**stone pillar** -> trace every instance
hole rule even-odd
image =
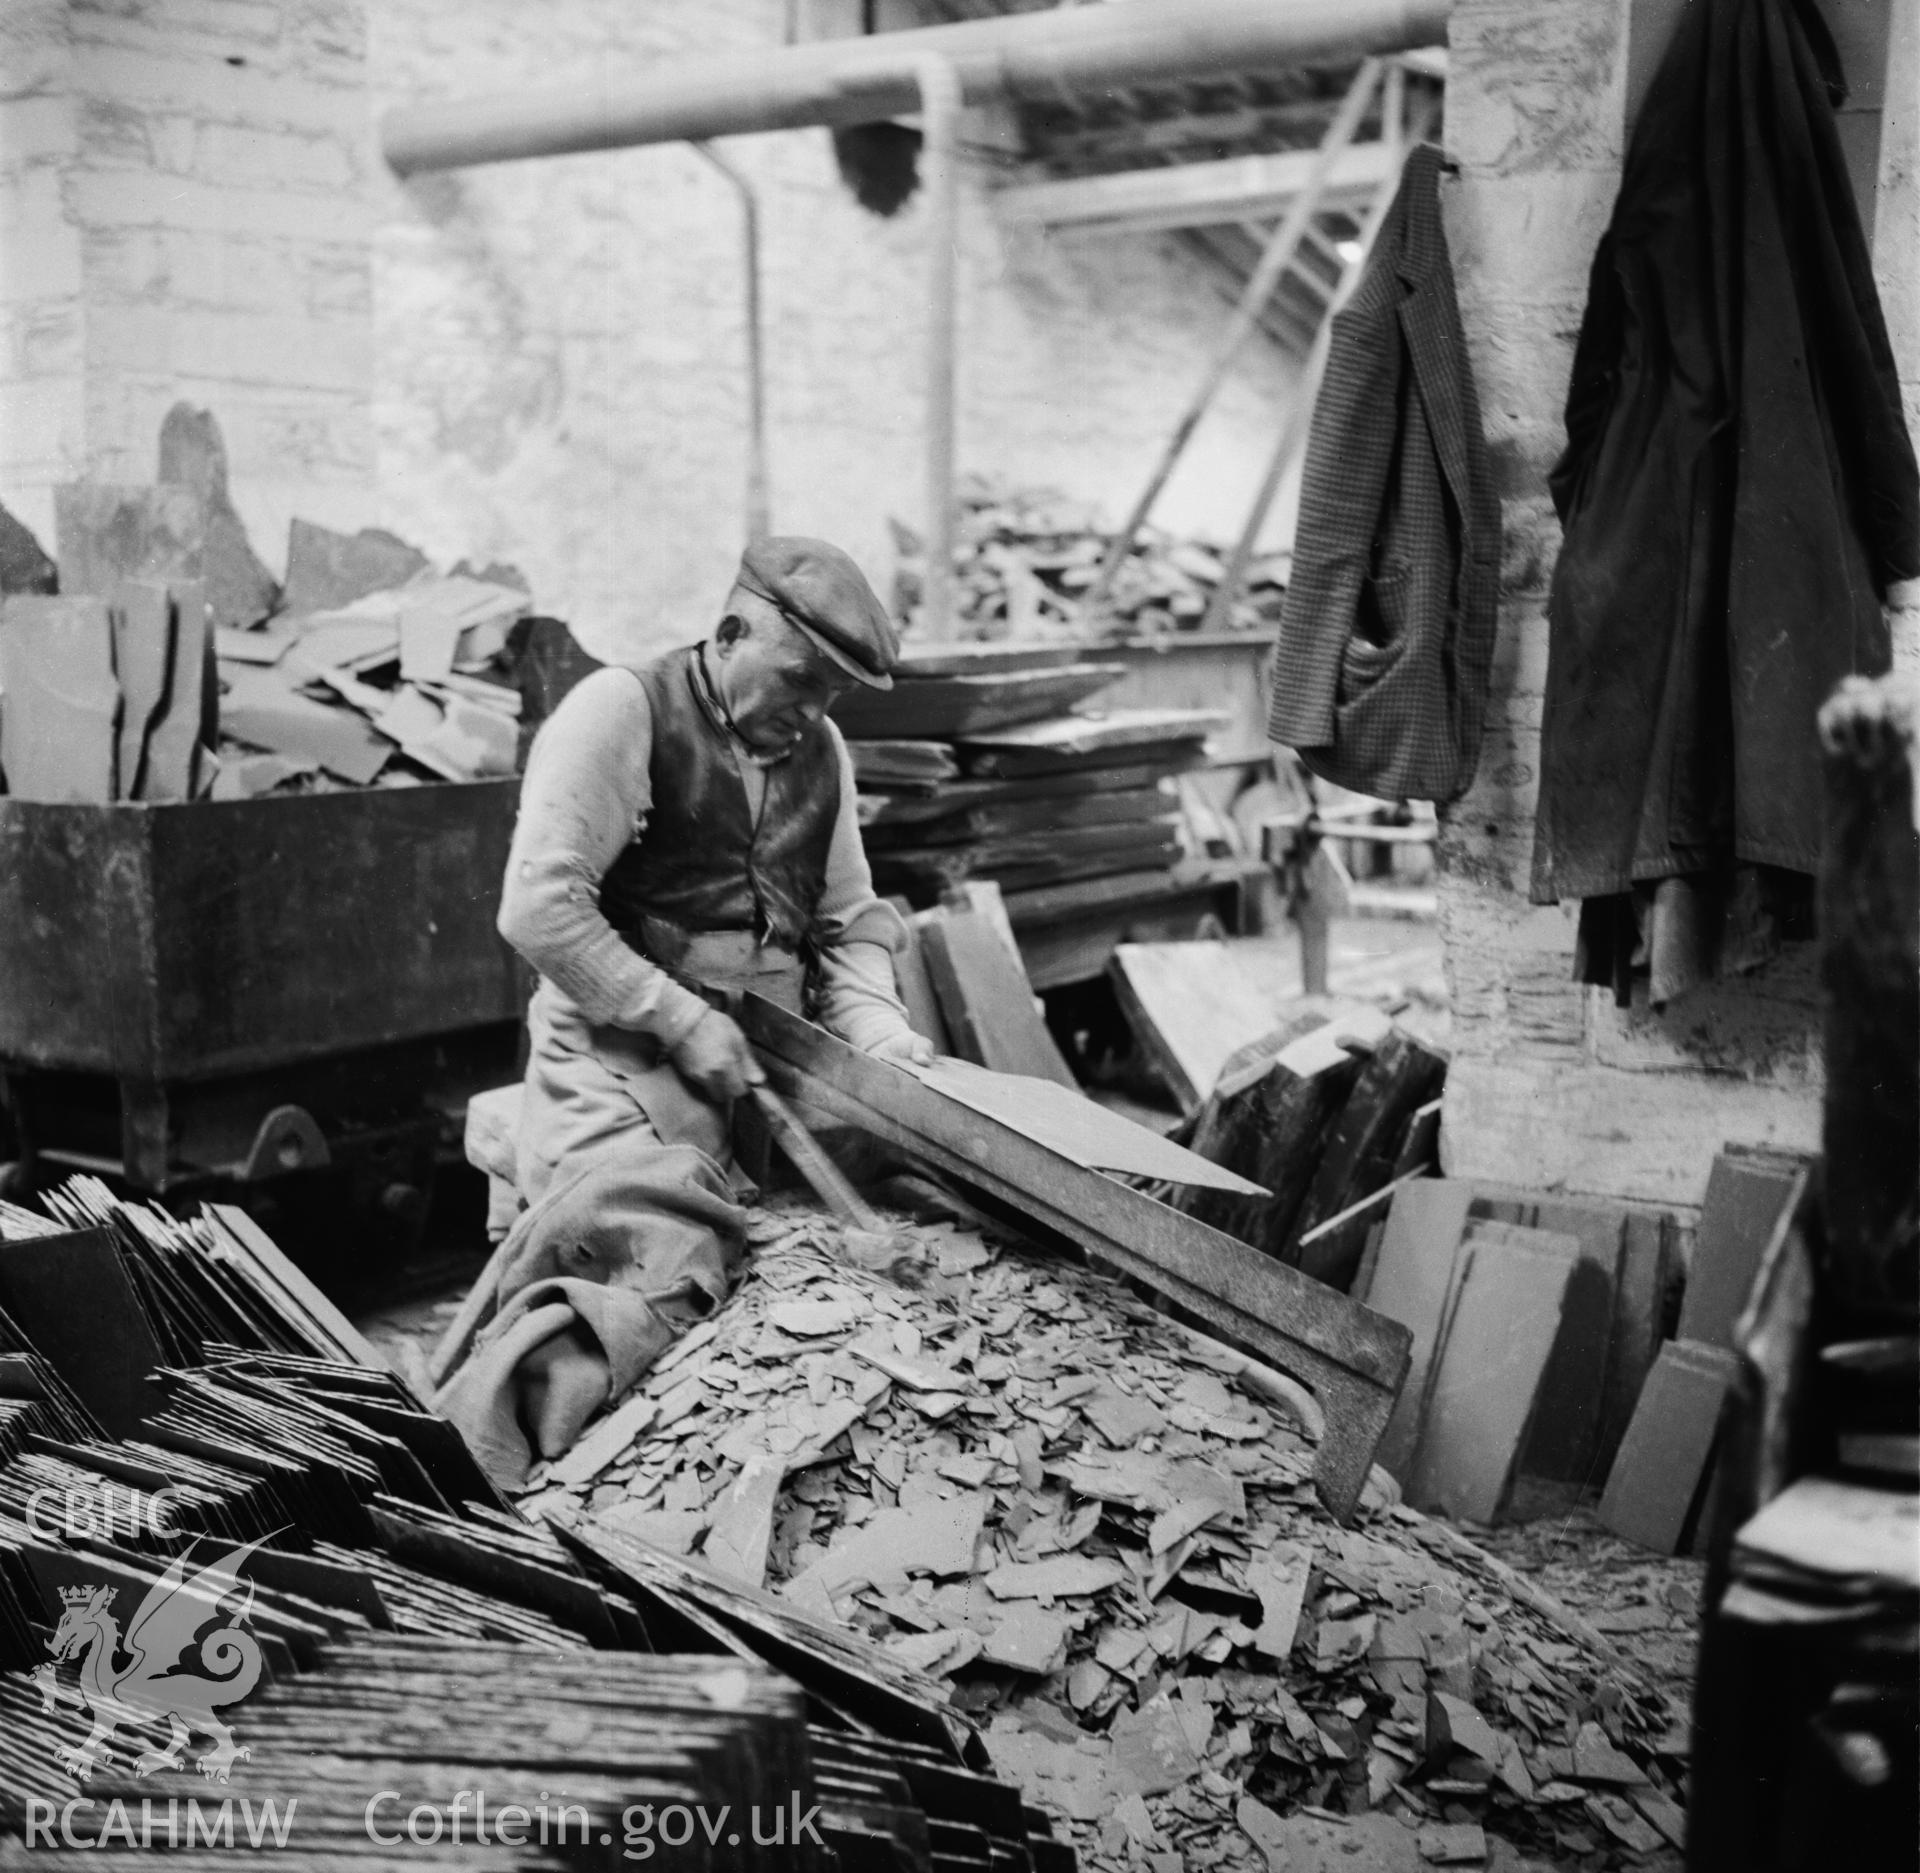
[[[10,0],[0,11],[0,499],[52,546],[52,487],[73,478],[145,481],[155,474],[160,419],[177,399],[210,408],[227,440],[235,500],[264,559],[280,569],[291,516],[356,527],[372,517],[371,135],[364,0]]]
[[[1665,1011],[1615,1009],[1608,991],[1582,989],[1571,978],[1576,906],[1534,907],[1528,901],[1547,641],[1546,600],[1559,538],[1545,479],[1563,444],[1562,408],[1594,250],[1616,196],[1630,110],[1675,13],[1671,0],[1460,0],[1453,15],[1446,137],[1456,168],[1444,201],[1466,329],[1503,496],[1505,537],[1499,643],[1481,772],[1470,794],[1442,817],[1441,917],[1454,1004],[1455,1058],[1445,1097],[1442,1154],[1448,1172],[1686,1205],[1699,1203],[1713,1153],[1725,1139],[1817,1149],[1820,1117],[1819,1002],[1811,944],[1749,977],[1705,987]],[[1920,349],[1920,184],[1914,155],[1920,75],[1913,8],[1895,4],[1874,227],[1877,265],[1911,400]],[[1852,63],[1869,65],[1886,30],[1885,0],[1827,0]]]

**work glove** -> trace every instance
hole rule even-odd
[[[935,1049],[927,1039],[910,1029],[902,1029],[870,1049],[870,1056],[900,1065],[931,1066],[936,1058]]]
[[[710,1008],[668,1053],[676,1070],[708,1100],[719,1104],[743,1095],[751,1085],[764,1083],[766,1077],[740,1028],[727,1014]]]

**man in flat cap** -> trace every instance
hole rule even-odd
[[[846,553],[818,539],[768,538],[748,548],[712,635],[637,668],[607,666],[578,683],[540,730],[528,759],[498,928],[540,976],[528,1013],[529,1051],[512,1169],[526,1206],[497,1253],[439,1399],[498,1482],[517,1486],[535,1460],[564,1452],[593,1413],[633,1382],[677,1333],[724,1297],[737,1264],[743,1219],[730,1178],[729,1107],[763,1074],[716,992],[743,987],[812,1015],[854,1047],[905,1062],[930,1061],[933,1049],[910,1028],[895,988],[891,953],[904,934],[895,913],[876,898],[859,834],[852,763],[827,707],[852,684],[890,688],[897,636],[866,580]]]
[[[499,921],[502,934],[541,976],[529,1013],[530,1045],[519,1157],[521,1193],[536,1201],[564,1157],[617,1136],[694,1144],[724,1163],[728,1104],[761,1075],[738,1026],[693,984],[747,988],[799,1010],[811,967],[818,1019],[851,1044],[871,1052],[924,1061],[932,1052],[911,1030],[895,991],[891,953],[901,934],[897,916],[876,898],[860,839],[850,757],[826,710],[852,684],[889,689],[898,640],[884,609],[850,556],[824,541],[776,536],[749,546],[712,635],[636,669],[607,667],[578,684],[539,733],[529,758]]]

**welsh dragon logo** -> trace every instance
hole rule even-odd
[[[47,1712],[65,1701],[92,1713],[92,1730],[80,1745],[57,1753],[61,1768],[83,1780],[112,1755],[114,1742],[132,1757],[133,1770],[142,1777],[163,1768],[179,1768],[196,1730],[212,1738],[214,1747],[197,1761],[207,1778],[227,1782],[234,1761],[250,1757],[215,1711],[245,1699],[262,1675],[259,1641],[244,1626],[252,1611],[253,1587],[238,1571],[258,1541],[246,1543],[189,1576],[189,1555],[180,1555],[144,1598],[122,1638],[112,1608],[118,1590],[111,1585],[62,1589],[63,1614],[50,1643],[53,1661],[32,1674]],[[134,1730],[170,1726],[167,1745],[137,1754],[115,1734],[123,1723]],[[78,1692],[68,1690],[56,1676],[56,1665],[80,1655]],[[244,1585],[244,1597],[233,1611],[222,1611]],[[201,1638],[203,1630],[216,1619],[226,1621]],[[197,1666],[187,1658],[197,1644]]]

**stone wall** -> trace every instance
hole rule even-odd
[[[1561,411],[1594,248],[1611,212],[1623,154],[1630,82],[1637,87],[1655,52],[1645,37],[1670,24],[1671,0],[1459,0],[1452,22],[1447,141],[1458,170],[1444,198],[1464,318],[1504,498],[1505,548],[1498,656],[1480,776],[1470,794],[1442,818],[1441,905],[1457,1047],[1444,1108],[1443,1157],[1449,1173],[1690,1205],[1699,1202],[1712,1156],[1725,1139],[1814,1147],[1819,1118],[1818,990],[1810,948],[1792,952],[1752,976],[1698,990],[1664,1011],[1615,1008],[1609,992],[1578,987],[1571,976],[1577,906],[1533,907],[1528,898],[1546,656],[1546,599],[1558,538],[1545,479],[1564,442]],[[1920,79],[1896,42],[1881,150],[1876,255],[1910,393],[1920,378],[1920,195],[1912,149]],[[1843,43],[1872,45],[1873,24],[1884,35],[1888,0],[1831,0]],[[1916,638],[1909,619],[1900,626],[1904,654]]]
[[[631,656],[702,629],[740,550],[744,517],[745,371],[738,210],[727,183],[685,147],[659,147],[381,182],[376,274],[380,485],[386,522],[436,555],[513,559],[598,652]],[[1168,239],[1013,235],[996,227],[982,186],[992,155],[979,153],[964,185],[960,267],[959,467],[1062,488],[1119,514],[1142,481],[1226,316],[1226,301]],[[885,591],[893,567],[886,518],[920,519],[925,223],[915,202],[887,221],[861,208],[838,177],[825,130],[729,139],[724,150],[762,193],[773,523],[781,530],[818,532],[846,543]],[[373,69],[382,103],[576,81],[687,53],[777,40],[785,8],[774,0],[573,0],[538,8],[517,0],[370,0]],[[1263,344],[1229,386],[1158,510],[1169,524],[1231,539],[1264,463],[1293,369]]]
[[[742,543],[745,473],[745,356],[739,211],[727,183],[684,146],[503,166],[396,183],[376,152],[376,110],[405,101],[578,81],[672,57],[771,43],[784,29],[786,0],[470,0],[10,0],[0,8],[0,500],[51,543],[52,487],[75,477],[150,479],[162,414],[179,397],[211,407],[228,439],[235,499],[268,565],[283,566],[288,519],[393,527],[440,559],[512,560],[598,652],[630,657],[703,628]],[[959,463],[1121,510],[1140,484],[1227,313],[1220,292],[1170,240],[1002,232],[983,188],[995,155],[984,147],[968,164],[961,255]],[[914,205],[885,222],[856,205],[820,130],[731,140],[726,150],[761,191],[774,522],[846,541],[885,590],[893,568],[887,518],[920,519],[924,220]],[[1167,523],[1220,538],[1236,532],[1294,378],[1292,364],[1260,345],[1229,385],[1159,509]],[[847,30],[854,10],[812,3],[797,15],[814,31]]]
[[[362,0],[10,0],[0,11],[0,498],[52,545],[51,487],[72,478],[151,479],[161,416],[180,397],[215,409],[229,444],[236,500],[266,558],[280,560],[291,515],[357,525],[372,508],[371,151]]]

